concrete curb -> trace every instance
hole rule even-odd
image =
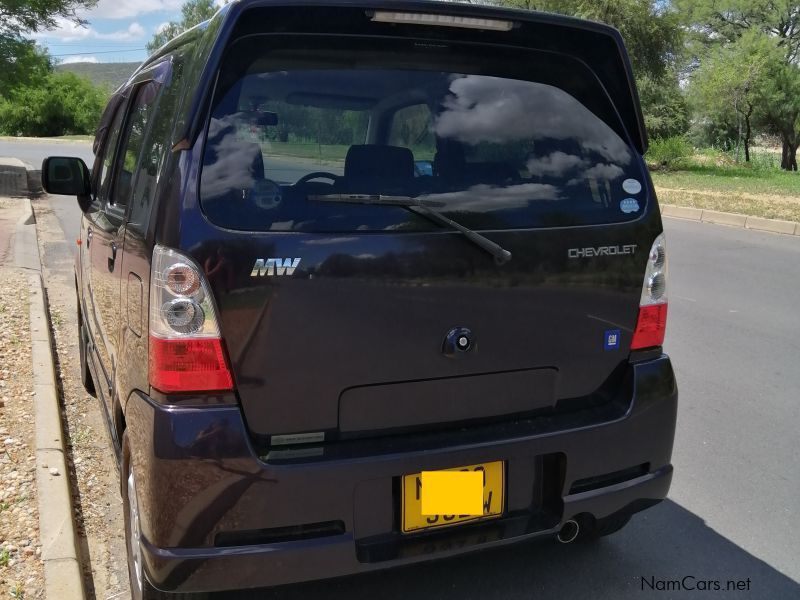
[[[0,196],[14,197],[27,195],[29,190],[28,172],[28,165],[17,159],[2,157],[0,160]]]
[[[661,212],[663,216],[725,225],[735,227],[788,235],[800,236],[800,223],[774,219],[769,219],[753,216],[672,205],[661,204]]]
[[[62,425],[58,397],[54,351],[37,242],[35,220],[30,201],[26,198],[26,215],[18,222],[15,234],[15,261],[17,266],[26,269],[29,286],[29,303],[32,367],[34,383],[34,398],[36,465],[36,481],[38,501],[40,537],[45,581],[45,597],[49,599],[81,599],[85,597],[81,562],[79,558]]]

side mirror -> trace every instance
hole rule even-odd
[[[77,196],[79,204],[84,212],[88,209],[91,199],[91,176],[88,168],[82,159],[74,157],[46,157],[42,164],[42,186],[45,191],[50,194]]]

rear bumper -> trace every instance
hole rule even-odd
[[[259,454],[250,444],[239,408],[164,408],[142,395],[131,396],[126,415],[141,512],[145,571],[152,584],[164,590],[205,591],[267,586],[346,575],[452,555],[553,534],[565,520],[578,516],[600,518],[621,512],[637,512],[665,498],[672,477],[671,456],[677,408],[677,389],[668,357],[631,365],[625,395],[598,408],[462,433],[355,442]],[[399,477],[404,474],[496,460],[506,461],[506,510],[502,518],[408,537],[399,533]]]

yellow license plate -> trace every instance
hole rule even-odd
[[[445,471],[478,471],[483,473],[483,515],[422,515],[422,473],[402,476],[402,533],[408,533],[428,529],[451,526],[467,522],[494,518],[502,515],[504,508],[504,461],[490,462],[451,469]]]

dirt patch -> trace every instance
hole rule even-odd
[[[35,457],[33,389],[31,365],[28,292],[28,281],[22,271],[0,266],[0,351],[0,430],[0,596],[20,599],[45,598],[38,523],[37,494],[35,480]]]

